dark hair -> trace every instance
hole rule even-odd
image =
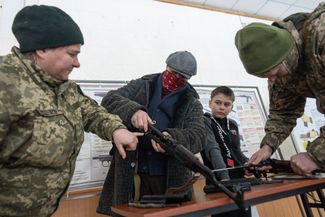
[[[226,86],[220,86],[216,88],[211,92],[211,99],[216,95],[221,93],[222,94],[226,95],[224,96],[229,96],[234,103],[235,97],[234,93],[232,89]]]

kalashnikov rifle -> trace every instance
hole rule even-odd
[[[255,178],[243,178],[221,181],[222,184],[231,190],[235,186],[239,183],[242,183],[243,186],[248,186],[248,189],[252,185],[268,184],[282,182],[287,179],[292,179],[291,175],[295,175],[295,172],[291,169],[290,161],[286,160],[268,159],[263,161],[256,165],[244,165],[220,169],[212,170],[214,172],[218,172],[234,170],[246,170],[254,174]],[[204,186],[204,193],[210,193],[221,192],[221,189],[213,185],[208,185]],[[272,176],[272,178],[268,178],[268,174],[278,175],[282,174],[289,175],[286,177],[277,178],[276,176]],[[321,173],[325,173],[325,169],[316,169],[312,174]],[[266,170],[260,171],[259,168],[263,166],[270,166],[273,168]]]
[[[228,170],[235,170],[244,169],[248,171],[253,173],[256,178],[260,178],[262,176],[267,177],[266,173],[279,174],[295,174],[295,173],[292,169],[290,163],[290,161],[286,160],[268,159],[267,160],[261,161],[259,164],[255,165],[250,165],[252,164],[238,166],[213,170],[211,171],[215,172],[219,172]],[[271,166],[272,168],[267,171],[260,171],[257,169],[263,166]],[[318,173],[325,173],[325,169],[317,169],[313,171],[313,174]]]
[[[188,150],[182,145],[170,136],[162,133],[157,129],[150,124],[148,132],[145,132],[147,136],[155,141],[160,144],[161,147],[165,150],[167,154],[173,157],[189,169],[194,172],[199,173],[207,179],[214,185],[222,190],[225,194],[235,202],[239,208],[243,208],[243,196],[244,192],[239,187],[234,193],[228,189],[220,182],[216,178],[213,171],[199,161],[199,159],[195,157],[193,153]]]
[[[294,174],[294,173],[290,165],[290,161],[282,160],[271,159],[265,160],[256,165],[244,165],[236,167],[228,168],[217,170],[212,170],[200,162],[198,158],[177,141],[169,135],[165,135],[153,126],[149,124],[149,129],[146,135],[160,144],[167,154],[173,157],[189,169],[195,173],[199,173],[205,177],[215,188],[217,188],[223,192],[236,203],[239,208],[243,208],[243,198],[245,190],[249,190],[251,184],[262,184],[258,179],[263,176],[267,178],[267,173],[287,173]],[[220,171],[225,170],[229,170],[232,169],[245,169],[253,173],[256,179],[244,179],[244,178],[240,180],[218,181],[214,173]],[[271,166],[272,168],[267,172],[257,170],[263,166]],[[325,173],[325,169],[318,169],[313,172],[316,173]],[[232,185],[230,189],[228,183]],[[227,187],[223,185],[227,183]],[[265,183],[272,183],[270,182],[262,182]]]
[[[290,161],[286,160],[269,159],[264,161],[264,164],[273,167],[267,172],[272,173],[276,173],[274,174],[283,173],[295,174],[295,173],[292,169],[290,163]],[[317,169],[312,172],[313,174],[318,173],[325,173],[325,169]]]

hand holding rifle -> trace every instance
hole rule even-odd
[[[266,145],[263,145],[258,151],[253,154],[249,160],[248,159],[247,165],[257,165],[262,161],[269,159],[272,154],[272,150],[270,146]],[[267,165],[266,165],[262,167],[257,168],[261,171],[266,171],[272,168],[271,166]]]
[[[311,156],[306,152],[302,152],[292,156],[290,160],[289,169],[286,165],[286,170],[290,173],[295,173],[299,175],[307,176],[311,176],[313,173],[322,171]],[[266,145],[263,145],[258,151],[254,153],[247,163],[247,165],[251,165],[255,166],[268,159],[269,159],[272,154],[272,150],[270,146]],[[267,171],[265,172],[272,170],[272,165],[267,165],[263,166],[259,166],[258,169],[260,171]]]
[[[292,156],[290,160],[291,164],[291,167],[296,174],[307,176],[311,176],[314,170],[320,169],[319,167],[311,156],[306,152],[302,152]]]

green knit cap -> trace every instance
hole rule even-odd
[[[38,49],[53,48],[70,45],[77,44],[84,44],[83,36],[81,31],[79,27],[73,20],[70,16],[60,9],[56,7],[52,6],[42,5],[34,5],[25,7],[17,13],[13,21],[12,30],[20,46],[20,51],[23,53],[33,51]]]
[[[281,63],[291,51],[295,44],[294,40],[290,33],[286,30],[273,26],[261,23],[251,23],[238,31],[235,37],[235,44],[238,50],[240,58],[246,70],[249,74],[256,75],[261,74],[268,71],[273,68],[277,65]]]

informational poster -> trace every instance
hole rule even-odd
[[[257,87],[231,87],[235,94],[236,99],[234,105],[233,110],[229,116],[237,122],[239,128],[242,150],[245,155],[249,157],[259,148],[260,142],[264,135],[264,126],[266,119],[265,113]],[[112,147],[112,143],[101,139],[96,135],[89,133],[85,133],[85,139],[77,159],[76,167],[69,190],[73,190],[101,186],[107,174],[110,165],[111,157],[109,153]],[[99,104],[108,91],[116,89],[126,84],[126,82],[105,82],[77,81],[84,93],[98,102]],[[200,100],[203,106],[204,112],[209,112],[210,110],[208,104],[211,91],[216,87],[212,86],[194,85],[194,87],[200,96]]]
[[[236,121],[238,125],[240,135],[241,143],[241,148],[244,154],[249,157],[255,152],[259,149],[260,143],[265,134],[264,131],[264,127],[266,120],[266,115],[257,87],[233,87],[229,86],[234,92],[235,96],[235,100],[232,112],[230,113],[228,117]],[[211,92],[215,87],[210,86],[201,86],[197,85],[195,87],[200,96],[201,102],[204,108],[204,112],[211,112],[209,105],[210,96]]]
[[[319,136],[320,132],[320,127],[324,126],[325,124],[325,115],[318,112],[316,105],[316,100],[312,98],[307,98],[307,100],[304,113],[302,117],[297,120],[297,124],[295,128],[293,129],[292,133],[292,137],[294,141],[297,151],[298,152],[305,152],[307,146],[309,142],[311,142]]]
[[[97,135],[90,133],[85,133],[85,138],[82,147],[78,156],[75,170],[70,186],[70,190],[100,186],[103,184],[109,168],[111,160],[109,153],[112,147],[112,143],[108,141],[100,139]],[[125,82],[114,82],[102,83],[98,82],[92,83],[90,82],[86,83],[82,82],[78,82],[84,94],[88,96],[97,101],[98,104],[100,104],[102,99],[108,91],[115,89],[122,86],[126,84]]]

